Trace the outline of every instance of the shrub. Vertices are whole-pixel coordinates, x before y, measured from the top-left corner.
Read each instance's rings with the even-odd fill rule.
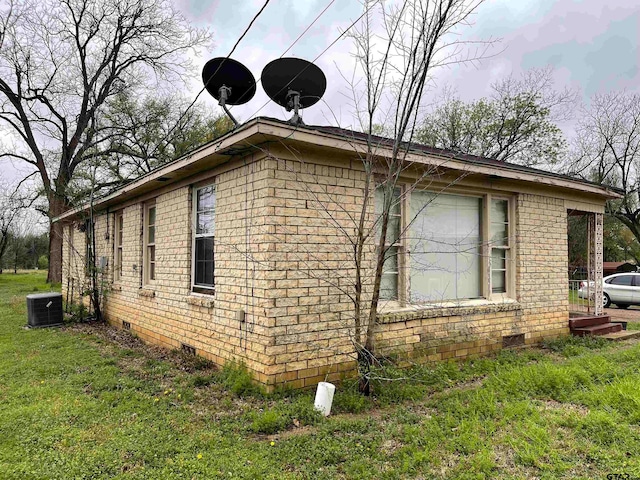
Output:
[[[41,255],[38,259],[37,263],[38,269],[43,270],[44,270],[48,269],[49,265],[49,260],[47,255]]]

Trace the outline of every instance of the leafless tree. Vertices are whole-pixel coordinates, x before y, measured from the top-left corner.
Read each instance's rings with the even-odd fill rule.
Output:
[[[626,225],[636,238],[640,241],[640,95],[627,92],[616,92],[593,96],[590,107],[583,107],[572,156],[567,169],[569,173],[595,182],[608,184],[620,188],[624,195],[622,199],[608,202],[607,211]]]
[[[390,218],[399,201],[395,193],[401,175],[417,167],[406,160],[424,111],[424,98],[434,77],[434,71],[442,67],[476,62],[485,57],[493,41],[471,42],[459,38],[460,28],[469,26],[471,16],[484,0],[416,0],[402,2],[364,1],[366,14],[362,23],[351,35],[356,46],[355,57],[358,68],[353,78],[362,79],[351,81],[355,111],[362,131],[366,133],[367,151],[360,157],[365,173],[363,205],[358,215],[353,243],[354,285],[354,337],[360,373],[360,390],[368,395],[370,387],[370,369],[376,362],[375,339],[383,267],[391,252],[388,236]],[[382,124],[390,139],[383,145],[392,152],[382,159],[377,153],[382,140],[374,135],[380,128]],[[435,170],[431,167],[417,170],[414,185],[424,184]],[[373,236],[376,244],[373,272],[367,268],[365,261]],[[382,204],[376,207],[374,226],[370,224],[375,190],[382,196]],[[366,287],[372,272],[372,287]]]
[[[107,101],[115,95],[127,92],[140,93],[169,80],[178,82],[189,70],[188,52],[210,40],[208,32],[190,27],[168,0],[60,0],[12,2],[0,5],[0,123],[15,142],[10,145],[5,141],[0,147],[0,157],[27,164],[38,171],[50,218],[56,217],[69,207],[68,186],[85,161],[110,142],[113,133],[109,124],[105,126],[97,121]],[[50,261],[48,281],[61,280],[62,226],[58,223],[50,223]]]

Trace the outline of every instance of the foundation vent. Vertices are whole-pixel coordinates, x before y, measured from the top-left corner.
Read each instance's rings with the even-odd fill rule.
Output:
[[[182,352],[188,355],[196,356],[196,351],[195,347],[186,344],[182,344],[181,347]]]
[[[517,335],[502,336],[502,344],[503,348],[506,348],[520,346],[525,344],[525,338],[524,334],[515,334]]]
[[[122,325],[123,329],[125,330],[129,330],[131,329],[131,325],[130,322],[124,321],[123,320]]]

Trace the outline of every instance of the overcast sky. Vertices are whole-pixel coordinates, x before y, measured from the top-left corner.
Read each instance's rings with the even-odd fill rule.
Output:
[[[475,66],[458,66],[438,71],[436,88],[455,87],[463,99],[470,100],[489,94],[491,82],[533,67],[553,66],[556,89],[567,86],[578,89],[586,102],[593,93],[624,89],[640,91],[639,58],[640,0],[489,0],[478,9],[473,19],[474,25],[465,31],[465,37],[471,39],[501,38],[502,42],[493,49],[494,56]],[[279,57],[328,4],[331,0],[272,0],[234,53],[233,58],[242,62],[259,78],[263,67],[270,61]],[[176,0],[178,7],[192,24],[210,28],[214,35],[214,46],[193,60],[199,70],[212,57],[225,56],[263,4],[264,0]],[[353,126],[352,109],[344,100],[350,91],[337,70],[349,74],[353,69],[352,40],[345,38],[339,41],[316,61],[326,74],[328,85],[324,100],[302,113],[307,124],[339,124],[343,127]],[[359,0],[336,0],[287,55],[314,60],[363,12]],[[258,114],[287,119],[292,115],[270,101],[259,85],[256,96],[248,104],[232,109],[241,122]],[[0,175],[16,178],[20,175],[5,164]],[[205,102],[216,113],[221,112],[216,102],[205,93]],[[193,98],[202,85],[195,81],[187,95]],[[564,128],[570,137],[571,124],[567,124]]]
[[[464,99],[471,100],[488,94],[491,83],[512,74],[518,75],[526,69],[551,65],[554,69],[555,86],[559,89],[568,86],[579,90],[585,102],[595,93],[621,89],[638,90],[640,85],[638,40],[640,27],[640,0],[489,0],[481,5],[473,19],[474,25],[463,32],[468,39],[502,38],[501,42],[493,49],[494,56],[474,66],[457,66],[437,72],[437,88],[454,87]],[[272,0],[232,57],[242,62],[259,78],[263,67],[282,53],[328,4],[330,0]],[[264,0],[216,0],[209,2],[198,0],[179,0],[179,7],[190,20],[199,25],[211,27],[215,37],[215,47],[198,60],[200,67],[210,58],[227,54],[249,21],[262,5]],[[335,123],[331,109],[344,128],[352,123],[350,109],[344,98],[350,91],[337,70],[349,73],[353,70],[352,41],[346,37],[329,49],[316,62],[325,72],[328,82],[324,101],[303,112],[306,123]],[[362,13],[359,0],[336,0],[287,55],[313,60],[328,46]],[[271,102],[261,109],[268,99],[259,85],[256,97],[245,106],[237,107],[233,110],[244,122],[255,114],[287,119],[292,115]],[[218,108],[212,99],[207,102],[213,108]]]

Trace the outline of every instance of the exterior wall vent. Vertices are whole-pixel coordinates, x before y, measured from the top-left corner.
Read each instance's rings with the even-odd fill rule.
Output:
[[[188,355],[196,356],[196,351],[195,347],[186,344],[182,344],[181,347],[182,352]]]
[[[122,321],[122,326],[124,330],[129,330],[131,329],[131,325],[130,322],[124,321]]]
[[[50,292],[52,293],[33,294],[27,295],[26,299],[27,303],[28,326],[33,328],[55,326],[63,324],[62,293]]]
[[[502,336],[502,344],[503,348],[507,348],[512,347],[521,346],[525,344],[525,334],[515,334],[517,335]]]

